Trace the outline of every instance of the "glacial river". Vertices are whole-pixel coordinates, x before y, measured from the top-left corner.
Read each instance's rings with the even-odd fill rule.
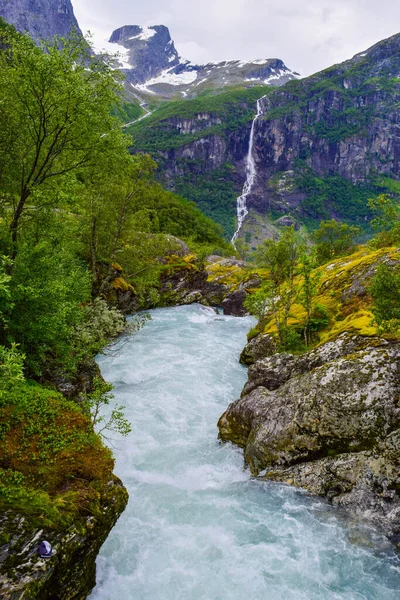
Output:
[[[128,438],[115,440],[116,472],[123,480],[130,494],[129,505],[103,547],[98,560],[97,585],[90,600],[400,600],[400,561],[378,532],[347,517],[316,498],[311,498],[287,486],[253,480],[243,466],[242,452],[230,445],[220,445],[217,440],[217,420],[228,404],[239,396],[246,379],[246,370],[237,363],[253,319],[218,316],[209,309],[196,305],[152,311],[152,320],[138,334],[121,341],[120,353],[98,359],[104,377],[115,384],[117,401],[124,406],[134,429]]]

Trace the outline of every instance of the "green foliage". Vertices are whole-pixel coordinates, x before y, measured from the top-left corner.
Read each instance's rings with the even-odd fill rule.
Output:
[[[90,300],[90,279],[88,271],[78,258],[73,255],[70,248],[60,245],[57,240],[40,242],[33,248],[27,244],[21,247],[16,259],[10,286],[12,302],[4,316],[4,342],[17,342],[26,357],[26,365],[31,375],[37,376],[57,367],[74,370],[78,364],[74,355],[74,329],[82,321],[83,315],[81,304]]]
[[[121,312],[114,308],[109,306],[104,299],[98,297],[90,304],[84,308],[82,318],[73,330],[73,346],[76,353],[82,353],[83,357],[95,355],[101,352],[108,342],[122,333],[126,328],[125,318]]]
[[[384,264],[379,266],[373,279],[370,288],[370,292],[374,300],[374,306],[372,310],[378,327],[381,332],[396,333],[400,332],[400,273],[395,269]]]
[[[143,110],[138,102],[124,102],[120,105],[118,105],[113,109],[112,114],[125,124],[129,124],[136,120],[142,116],[144,111]]]
[[[330,317],[328,311],[317,299],[320,287],[321,273],[315,269],[315,249],[307,247],[301,236],[292,227],[285,229],[280,241],[268,240],[254,253],[254,259],[259,266],[267,269],[268,276],[257,290],[248,295],[245,301],[246,308],[259,319],[258,325],[250,334],[249,340],[253,336],[258,335],[268,323],[273,323],[274,327],[278,340],[278,347],[283,351],[302,352],[318,341],[318,333],[329,324]]]
[[[265,295],[264,308],[259,300],[260,315],[270,311],[274,320],[280,347],[284,349],[289,349],[290,343],[294,343],[291,337],[291,332],[288,325],[292,307],[295,301],[296,291],[295,286],[296,268],[302,249],[302,242],[293,227],[287,227],[278,241],[270,239],[257,249],[255,253],[256,264],[268,269],[269,277],[263,287],[263,291]]]
[[[323,264],[333,259],[346,254],[350,254],[355,246],[356,240],[361,232],[360,228],[348,225],[344,223],[339,223],[334,220],[320,222],[320,227],[314,232],[313,237],[316,246],[316,257],[318,264]]]
[[[231,239],[235,231],[236,202],[239,194],[235,187],[232,176],[234,170],[232,166],[227,164],[215,170],[204,173],[193,164],[189,164],[190,161],[186,160],[183,167],[186,172],[191,172],[175,179],[175,188],[178,194],[195,202],[204,213],[222,226],[227,238]]]
[[[87,407],[90,413],[93,426],[95,431],[105,439],[111,433],[116,433],[123,436],[127,436],[132,430],[130,423],[124,416],[124,406],[114,405],[107,416],[104,413],[104,409],[110,405],[115,399],[112,393],[113,386],[105,382],[101,378],[96,378],[94,382],[94,388],[87,398]]]
[[[43,525],[54,527],[68,524],[81,513],[92,513],[99,509],[99,491],[106,486],[111,476],[113,465],[110,451],[103,447],[98,437],[94,432],[90,420],[76,403],[64,399],[60,394],[36,384],[19,380],[0,399],[0,504],[3,509],[11,506],[15,510],[20,510],[33,517],[40,518]]]
[[[58,206],[60,186],[69,181],[72,173],[87,169],[96,164],[99,156],[112,153],[123,145],[123,137],[116,119],[110,115],[110,107],[118,102],[117,94],[120,88],[117,77],[110,66],[88,54],[88,45],[77,36],[59,43],[59,39],[37,48],[28,37],[3,34],[2,38],[7,47],[0,55],[0,121],[2,126],[0,140],[0,185],[7,190],[2,199],[6,217],[11,217],[9,225],[15,254],[17,238],[22,220],[29,216],[33,204],[36,211],[44,206]]]
[[[371,214],[371,210],[368,205],[368,200],[375,191],[373,186],[365,184],[354,185],[351,181],[339,176],[330,176],[323,178],[318,177],[309,169],[301,165],[298,180],[299,190],[307,194],[307,198],[302,203],[301,207],[314,227],[318,221],[330,219],[331,214],[340,215],[340,219],[350,224],[357,225],[368,231]]]
[[[144,120],[131,126],[128,130],[133,139],[133,149],[137,148],[141,151],[154,152],[158,150],[168,150],[179,147],[195,140],[217,134],[224,136],[244,125],[248,124],[253,119],[257,100],[273,90],[270,86],[241,90],[227,91],[217,95],[200,97],[190,100],[181,100],[165,103]],[[206,120],[197,122],[199,128],[196,133],[185,135],[174,124],[174,119],[197,119],[197,115],[207,113],[214,117],[220,117],[223,122],[210,127]]]
[[[400,210],[398,202],[386,194],[382,194],[377,197],[369,200],[369,206],[376,216],[371,223],[374,229],[378,232],[374,238],[370,242],[371,247],[376,248],[381,248],[400,244]],[[399,194],[399,183],[390,179],[386,184],[388,188],[390,183],[390,187],[395,193]]]

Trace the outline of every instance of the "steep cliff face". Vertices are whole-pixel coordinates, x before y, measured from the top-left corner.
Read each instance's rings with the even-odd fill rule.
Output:
[[[386,178],[397,180],[399,176],[400,137],[398,106],[400,98],[400,35],[396,35],[348,61],[306,79],[289,82],[279,89],[258,88],[263,112],[255,126],[253,150],[257,174],[248,202],[251,213],[248,221],[260,222],[260,228],[264,228],[266,215],[277,228],[287,223],[312,225],[325,218],[334,218],[357,224],[367,229],[371,215],[367,207],[367,199],[377,193],[385,192],[391,186]],[[136,135],[136,149],[151,151],[162,167],[160,171],[171,186],[198,202],[203,178],[207,181],[222,179],[230,182],[232,195],[239,194],[244,181],[245,164],[252,120],[256,111],[256,96],[248,96],[246,116],[238,114],[242,98],[233,100],[238,111],[236,115],[234,110],[221,116],[222,122],[217,132],[212,126],[199,133],[197,123],[199,105],[192,103],[191,121],[182,129],[174,128],[173,120],[156,111],[151,122],[143,123],[141,127],[149,126],[146,134]],[[174,116],[176,120],[190,109],[186,106],[176,106]],[[155,141],[154,131],[162,132],[163,147]],[[209,123],[217,113],[209,106]],[[230,165],[231,169],[220,173],[221,165]],[[212,201],[215,205],[220,200],[215,195]],[[249,235],[254,235],[254,228],[250,227]],[[234,212],[234,200],[229,209]],[[165,136],[168,131],[175,134]]]
[[[263,212],[270,207],[277,208],[286,202],[297,214],[301,213],[304,188],[302,177],[306,172],[320,178],[338,176],[360,186],[370,183],[380,175],[386,175],[395,179],[399,177],[400,130],[397,106],[400,98],[400,36],[397,35],[344,63],[303,81],[289,84],[263,100],[263,117],[257,121],[255,136],[255,157],[259,173],[257,184],[250,204]],[[291,184],[284,190],[285,180]]]
[[[164,186],[197,203],[203,211],[223,226],[228,235],[233,235],[235,228],[236,200],[244,181],[245,161],[248,149],[251,123],[253,119],[257,100],[272,88],[266,86],[245,90],[224,92],[216,96],[206,96],[189,101],[180,101],[165,104],[149,117],[129,128],[133,141],[132,152],[145,151],[151,153],[160,166],[158,175]]]
[[[27,32],[34,40],[49,39],[55,36],[67,36],[74,30],[81,33],[78,23],[75,17],[71,0],[0,0],[0,15],[4,20],[13,25],[19,32]]]

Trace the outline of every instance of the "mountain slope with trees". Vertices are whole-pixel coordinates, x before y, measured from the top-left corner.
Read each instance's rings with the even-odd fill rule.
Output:
[[[280,226],[280,218],[285,217],[284,222],[315,228],[321,219],[335,218],[363,228],[367,233],[371,232],[369,224],[372,215],[367,205],[368,199],[383,192],[398,194],[397,182],[399,177],[398,153],[399,139],[397,116],[400,88],[399,77],[400,35],[396,35],[347,61],[300,81],[291,81],[279,89],[259,90],[259,97],[263,96],[262,113],[256,124],[254,154],[257,170],[256,182],[249,199],[250,215],[242,233],[243,239],[247,235],[256,242],[271,234],[271,225]],[[160,166],[159,178],[167,185],[206,207],[209,214],[223,213],[219,218],[227,233],[231,233],[235,210],[234,197],[239,195],[243,186],[251,123],[256,111],[256,89],[240,97],[226,96],[224,112],[206,97],[192,101],[174,103],[155,112],[150,120],[132,126],[133,150],[150,152]],[[219,193],[207,192],[215,185],[229,201],[222,204]],[[206,194],[201,190],[206,182]]]

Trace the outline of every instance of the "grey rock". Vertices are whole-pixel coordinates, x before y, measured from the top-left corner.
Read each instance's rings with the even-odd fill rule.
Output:
[[[268,478],[289,483],[326,497],[335,503],[370,518],[383,527],[394,540],[400,532],[400,344],[382,339],[344,335],[298,358],[287,354],[279,354],[256,362],[249,370],[249,381],[245,388],[243,397],[231,404],[219,421],[220,438],[225,441],[231,441],[244,448],[245,458],[255,476],[264,470]]]
[[[127,78],[127,82],[131,84],[141,84],[157,76],[165,69],[175,67],[180,64],[180,59],[170,35],[168,28],[162,25],[156,25],[146,29],[136,25],[128,25],[115,30],[112,34],[109,41],[125,48],[128,50],[129,62],[132,66],[132,69],[123,69]]]
[[[242,364],[251,365],[260,359],[265,357],[274,355],[277,351],[276,341],[274,336],[262,334],[260,334],[248,342],[241,354],[240,361]]]
[[[241,317],[246,315],[247,311],[244,307],[244,302],[246,298],[247,294],[244,290],[240,290],[229,293],[223,301],[222,304],[223,311],[225,315],[236,316]]]
[[[28,33],[34,40],[38,41],[42,39],[50,39],[57,35],[58,36],[66,37],[74,30],[81,35],[82,34],[77,21],[75,17],[71,0],[0,0],[0,15],[4,20],[13,25],[19,31],[23,33]]]

